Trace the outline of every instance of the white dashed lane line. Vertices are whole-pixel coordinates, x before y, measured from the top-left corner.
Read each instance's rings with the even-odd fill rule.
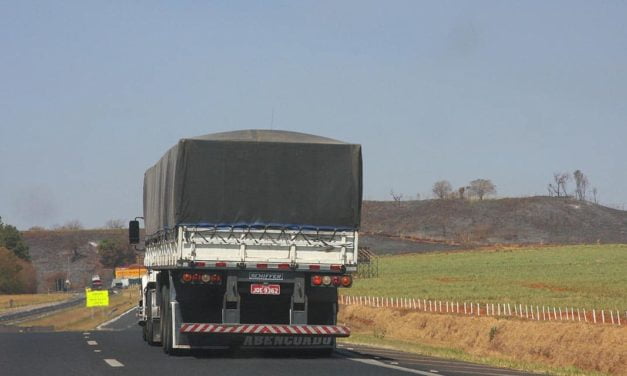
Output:
[[[92,340],[88,340],[90,341],[87,341],[87,344],[91,346],[95,346],[98,345],[97,341]]]
[[[115,359],[104,359],[104,360],[109,366],[114,367],[124,367],[124,365],[120,362]]]
[[[440,376],[440,374],[412,369],[399,366],[398,365],[388,364],[373,359],[353,358],[346,358],[346,359],[357,362],[380,367],[392,369],[409,373],[426,376]]]
[[[96,353],[100,353],[102,351],[98,349],[97,349],[93,351]]]

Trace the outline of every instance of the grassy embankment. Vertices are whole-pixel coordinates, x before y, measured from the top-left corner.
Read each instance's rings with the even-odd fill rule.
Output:
[[[597,245],[471,251],[465,252],[381,257],[380,278],[357,280],[353,288],[343,292],[352,295],[389,296],[413,297],[487,303],[515,303],[579,307],[627,310],[627,245]],[[340,320],[349,324],[355,333],[348,341],[388,346],[421,353],[528,370],[568,375],[589,374],[627,374],[627,327],[558,322],[537,322],[501,319],[490,317],[467,317],[432,314],[420,312],[362,307],[345,307],[340,316]]]
[[[584,245],[535,248],[505,248],[498,250],[483,250],[446,253],[416,254],[380,258],[380,278],[357,280],[352,288],[343,290],[342,294],[399,297],[409,297],[485,303],[516,303],[602,309],[627,310],[627,245]]]
[[[84,306],[75,307],[60,311],[54,314],[37,319],[20,323],[19,326],[54,326],[55,331],[91,330],[100,324],[117,316],[136,305],[139,297],[139,289],[135,288],[123,290],[119,293],[110,295],[108,307],[100,307],[88,308]]]
[[[72,295],[64,293],[53,293],[51,294],[28,294],[6,295],[0,295],[0,313],[11,309],[29,306],[61,301],[70,299]]]

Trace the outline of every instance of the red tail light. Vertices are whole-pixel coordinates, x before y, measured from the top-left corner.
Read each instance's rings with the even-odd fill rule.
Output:
[[[333,276],[332,279],[332,284],[337,287],[341,285],[341,278],[338,276]]]
[[[290,267],[290,265],[288,264],[278,264],[278,269],[289,269]]]
[[[189,273],[183,273],[182,277],[182,281],[186,283],[192,281],[192,275]]]
[[[216,262],[215,265],[217,267],[225,267],[227,266],[226,263],[227,262]]]
[[[318,275],[316,275],[311,278],[312,285],[316,286],[320,286],[322,283],[322,277]]]
[[[342,271],[342,266],[340,265],[331,265],[330,268],[331,271]]]
[[[257,263],[257,268],[260,269],[266,269],[268,268],[268,264],[263,263],[259,263],[258,265]]]
[[[309,269],[312,270],[320,270],[320,265],[311,264],[313,265],[309,265]]]
[[[221,275],[217,274],[213,274],[212,276],[211,274],[211,283],[220,283],[221,281]]]
[[[350,276],[346,275],[341,277],[341,283],[343,287],[350,287],[352,284],[352,279]]]
[[[201,275],[197,273],[193,273],[195,274],[192,274],[192,281],[196,282],[201,280]]]

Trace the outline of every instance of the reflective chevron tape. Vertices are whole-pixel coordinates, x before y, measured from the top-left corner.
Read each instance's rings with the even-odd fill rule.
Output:
[[[350,329],[344,326],[328,325],[283,325],[261,324],[220,324],[198,323],[185,323],[181,325],[180,333],[205,333],[238,334],[267,334],[271,335],[282,334],[287,334],[323,336],[346,337],[350,335]]]

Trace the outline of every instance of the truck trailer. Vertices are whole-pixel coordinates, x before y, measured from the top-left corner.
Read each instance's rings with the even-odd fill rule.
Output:
[[[362,169],[361,146],[318,136],[286,131],[244,130],[182,139],[144,174],[144,263],[148,272],[142,279],[138,314],[145,341],[152,345],[161,345],[165,353],[174,354],[191,349],[262,348],[302,348],[329,355],[336,346],[336,338],[349,336],[350,329],[338,324],[338,289],[352,287],[352,274],[357,268],[358,241],[362,196]],[[139,244],[139,221],[131,221],[129,227],[130,243]]]

